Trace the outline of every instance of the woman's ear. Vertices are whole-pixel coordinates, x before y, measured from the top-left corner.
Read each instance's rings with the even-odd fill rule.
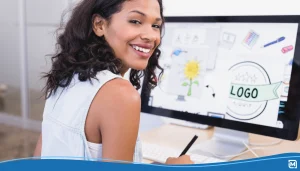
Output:
[[[102,37],[104,35],[105,27],[105,19],[104,19],[99,15],[95,14],[93,17],[92,26],[93,24],[93,30],[96,35],[100,37]]]

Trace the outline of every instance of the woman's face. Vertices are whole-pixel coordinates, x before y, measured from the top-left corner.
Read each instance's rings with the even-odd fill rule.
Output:
[[[105,22],[103,29],[102,27],[103,34],[105,38],[108,43],[113,49],[117,58],[121,59],[124,67],[125,72],[128,68],[132,68],[138,70],[142,70],[146,68],[149,59],[152,55],[154,51],[160,43],[161,36],[160,29],[162,23],[162,19],[160,13],[160,8],[159,3],[155,0],[130,0],[123,3],[121,11],[112,15],[110,23]],[[98,36],[97,30],[98,29],[94,30]]]

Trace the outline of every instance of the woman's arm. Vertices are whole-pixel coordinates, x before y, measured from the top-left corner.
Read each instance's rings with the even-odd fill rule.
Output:
[[[38,139],[34,153],[34,157],[40,157],[41,155],[42,141],[42,134],[40,134],[39,139]]]
[[[138,133],[140,118],[140,109],[141,103],[140,96],[131,84],[131,83],[125,80],[121,79],[115,79],[106,83],[99,91],[94,99],[90,108],[89,114],[97,116],[98,128],[101,135],[102,145],[102,155],[103,159],[108,159],[122,161],[128,161],[132,162],[133,160],[134,151]]]

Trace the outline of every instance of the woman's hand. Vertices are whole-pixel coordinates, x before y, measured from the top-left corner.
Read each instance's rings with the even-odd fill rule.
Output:
[[[169,157],[166,162],[166,164],[172,165],[181,164],[195,164],[193,163],[195,162],[191,161],[190,156],[186,155],[182,155],[184,156],[181,156],[177,158],[173,157]]]

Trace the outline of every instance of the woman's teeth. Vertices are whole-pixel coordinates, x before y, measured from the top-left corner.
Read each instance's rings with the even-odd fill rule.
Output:
[[[146,53],[149,53],[150,51],[150,49],[143,48],[138,46],[133,45],[132,47],[136,50]]]

